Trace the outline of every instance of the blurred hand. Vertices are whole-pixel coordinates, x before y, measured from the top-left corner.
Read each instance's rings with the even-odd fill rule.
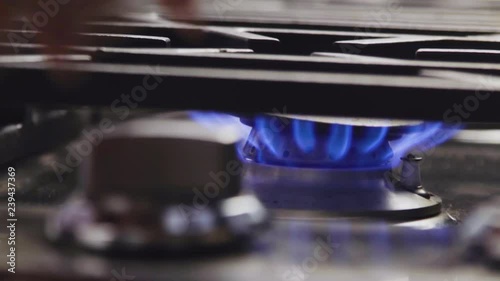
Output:
[[[36,41],[49,46],[48,51],[52,53],[62,51],[60,46],[65,45],[71,45],[72,39],[72,34],[77,28],[78,24],[93,16],[98,15],[114,13],[119,15],[126,11],[130,11],[147,6],[147,4],[153,4],[158,3],[161,8],[176,16],[183,17],[189,17],[195,14],[195,0],[0,0],[0,29],[9,28],[6,19],[14,17],[25,18],[38,30],[44,33],[37,35]]]

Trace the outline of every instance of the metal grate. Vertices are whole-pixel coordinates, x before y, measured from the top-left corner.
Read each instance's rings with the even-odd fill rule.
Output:
[[[140,106],[173,109],[204,109],[240,112],[267,112],[273,109],[286,107],[289,112],[298,113],[373,117],[410,118],[442,120],[445,112],[454,105],[480,93],[488,97],[466,121],[500,122],[497,107],[500,102],[500,19],[494,1],[480,1],[472,8],[465,2],[449,7],[438,1],[433,4],[410,1],[356,1],[360,5],[338,1],[315,1],[232,1],[232,5],[206,1],[198,21],[168,20],[146,17],[99,18],[84,24],[75,36],[76,44],[66,47],[67,56],[57,58],[58,64],[46,63],[50,58],[40,56],[46,47],[40,43],[38,33],[23,34],[23,21],[12,20],[10,29],[0,31],[0,68],[3,78],[0,82],[2,101],[50,104],[109,105],[123,93],[129,92],[148,75],[155,74],[163,82],[150,92]],[[46,77],[48,72],[79,83],[63,86]],[[26,41],[12,45],[9,38],[12,34]]]

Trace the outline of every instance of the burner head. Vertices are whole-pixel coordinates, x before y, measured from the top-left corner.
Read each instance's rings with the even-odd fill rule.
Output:
[[[107,136],[102,143],[97,146],[86,168],[89,180],[86,184],[87,195],[90,200],[99,200],[111,194],[121,194],[126,193],[130,197],[160,204],[184,202],[188,204],[192,203],[193,189],[204,190],[217,194],[212,201],[216,201],[241,193],[240,178],[241,165],[234,147],[241,137],[233,126],[225,126],[210,130],[189,120],[171,120],[158,118],[132,121],[121,125],[112,133]]]
[[[242,150],[243,157],[256,163],[296,167],[347,169],[387,169],[395,166],[400,163],[400,158],[413,149],[427,150],[447,140],[455,132],[455,128],[447,128],[442,124],[436,123],[384,120],[373,120],[281,115],[263,115],[249,121],[243,121],[253,128],[245,145]]]
[[[308,214],[314,217],[320,214],[329,217],[365,217],[402,220],[424,218],[440,214],[441,204],[439,198],[427,192],[421,184],[419,162],[420,158],[407,152],[413,150],[425,150],[433,147],[449,138],[455,130],[447,130],[443,124],[409,121],[389,120],[374,120],[267,114],[249,118],[242,117],[238,119],[228,115],[209,112],[190,112],[191,116],[205,127],[214,129],[227,124],[240,124],[240,130],[248,135],[247,142],[240,146],[240,156],[245,164],[244,185],[251,188],[265,205],[281,214],[290,213],[294,216],[301,214]],[[403,164],[401,171],[392,171],[402,160]]]
[[[348,118],[328,118],[324,117],[284,115],[261,115],[251,119],[243,119],[243,122],[252,128],[247,141],[241,150],[241,155],[247,162],[247,173],[245,179],[268,208],[274,209],[282,217],[301,217],[306,214],[316,217],[354,217],[375,218],[391,220],[407,220],[420,219],[439,215],[441,211],[441,200],[425,190],[421,182],[419,163],[422,158],[411,153],[421,154],[450,138],[455,133],[457,128],[438,123],[397,120],[372,120]]]

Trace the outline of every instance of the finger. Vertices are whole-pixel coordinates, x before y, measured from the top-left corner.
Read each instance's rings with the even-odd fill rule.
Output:
[[[189,18],[194,17],[197,13],[197,9],[196,11],[197,6],[195,2],[195,0],[160,0],[160,4],[161,4],[165,7],[170,10],[169,12],[177,17],[182,18]]]

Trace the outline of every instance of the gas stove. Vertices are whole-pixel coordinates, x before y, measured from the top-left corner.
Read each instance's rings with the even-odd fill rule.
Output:
[[[500,102],[500,7],[496,1],[352,1],[219,0],[199,2],[197,17],[162,13],[152,3],[101,15],[79,24],[72,36],[74,41],[58,48],[58,54],[43,44],[44,26],[38,17],[13,16],[0,34],[0,107],[0,165],[5,172],[1,177],[0,244],[0,276],[7,280],[222,280],[357,280],[498,280],[500,257],[500,118],[496,111]]]

